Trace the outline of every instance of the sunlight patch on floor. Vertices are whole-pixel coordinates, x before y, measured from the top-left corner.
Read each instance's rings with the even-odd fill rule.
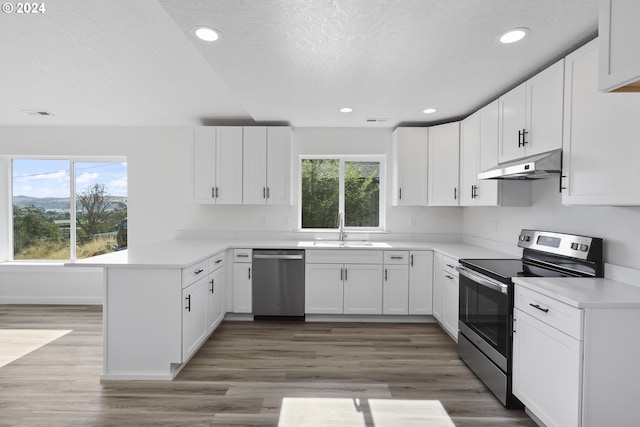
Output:
[[[410,426],[433,427],[456,427],[439,400],[401,400],[379,399],[337,398],[288,398],[284,397],[282,403],[278,427],[327,427],[331,426],[350,427],[363,427],[367,426],[384,427]]]
[[[25,330],[19,329],[0,329],[0,367],[4,366],[37,349],[71,332],[73,330],[41,330],[29,329]]]

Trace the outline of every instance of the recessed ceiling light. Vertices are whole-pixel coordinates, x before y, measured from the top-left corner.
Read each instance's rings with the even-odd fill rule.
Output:
[[[343,107],[342,109],[341,107],[339,111],[343,113],[350,113],[354,110],[352,108],[348,107]]]
[[[220,37],[220,33],[217,31],[209,27],[197,27],[193,29],[193,34],[200,39],[204,41],[211,42],[218,40]]]
[[[499,41],[504,44],[508,44],[516,42],[521,40],[529,34],[530,30],[527,28],[516,28],[506,32],[499,37]]]
[[[434,108],[428,108],[422,111],[424,112],[422,113],[427,114],[432,114],[436,112],[437,110]]]

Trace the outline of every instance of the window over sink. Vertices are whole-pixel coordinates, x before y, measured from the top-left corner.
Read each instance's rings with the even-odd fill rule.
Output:
[[[300,230],[339,230],[339,213],[344,213],[344,230],[378,231],[384,229],[384,180],[385,164],[383,156],[303,156],[300,160],[300,201],[299,220]]]

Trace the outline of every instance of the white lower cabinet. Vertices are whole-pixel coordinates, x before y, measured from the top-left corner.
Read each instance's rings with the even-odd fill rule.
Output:
[[[305,313],[312,314],[342,314],[344,309],[343,268],[343,264],[306,264],[305,269]]]
[[[514,300],[513,365],[513,394],[541,421],[548,427],[567,427],[628,426],[637,425],[637,398],[640,394],[640,367],[637,362],[640,346],[634,334],[640,327],[640,308],[619,296],[609,300],[603,297],[602,304],[592,302],[583,308],[571,305],[516,282]],[[580,299],[579,291],[572,294],[574,299]],[[621,301],[617,306],[612,300]]]
[[[580,394],[582,363],[582,342],[517,309],[514,314],[517,329],[514,335],[514,359],[513,392],[534,414],[548,426],[580,426]]]
[[[433,291],[433,314],[445,331],[457,342],[458,337],[459,289],[459,284],[458,273],[456,269],[458,261],[453,258],[437,253],[434,256]]]
[[[251,257],[252,249],[234,249],[233,291],[233,313],[248,314],[252,313],[252,261]]]
[[[210,333],[217,327],[224,317],[224,309],[223,305],[224,299],[225,278],[224,257],[224,253],[209,259],[209,269],[211,272],[207,278],[207,293],[208,297],[207,310],[207,326]]]
[[[382,251],[354,250],[306,250],[305,279],[305,313],[310,314],[382,314]]]
[[[433,271],[432,310],[434,318],[436,318],[441,324],[443,319],[443,284],[444,276],[442,270],[444,263],[444,256],[440,253],[434,253]]]
[[[409,256],[409,277],[408,300],[408,314],[413,315],[431,315],[433,312],[433,282],[434,260],[434,255],[433,251],[410,251]]]
[[[344,264],[344,314],[382,314],[382,265],[358,264]]]
[[[203,277],[182,290],[182,301],[183,305],[182,316],[182,357],[184,361],[190,358],[192,354],[196,351],[208,335],[209,332],[207,322],[207,304],[208,300],[207,293],[207,278]]]

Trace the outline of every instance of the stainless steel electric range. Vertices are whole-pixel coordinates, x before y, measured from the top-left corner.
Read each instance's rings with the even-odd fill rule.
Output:
[[[528,277],[603,277],[603,242],[600,238],[523,229],[518,239],[518,246],[524,249],[522,259],[461,259],[458,269],[460,274],[458,351],[460,357],[506,407],[520,407],[521,403],[512,394],[511,390],[514,289],[512,278],[521,276]]]

